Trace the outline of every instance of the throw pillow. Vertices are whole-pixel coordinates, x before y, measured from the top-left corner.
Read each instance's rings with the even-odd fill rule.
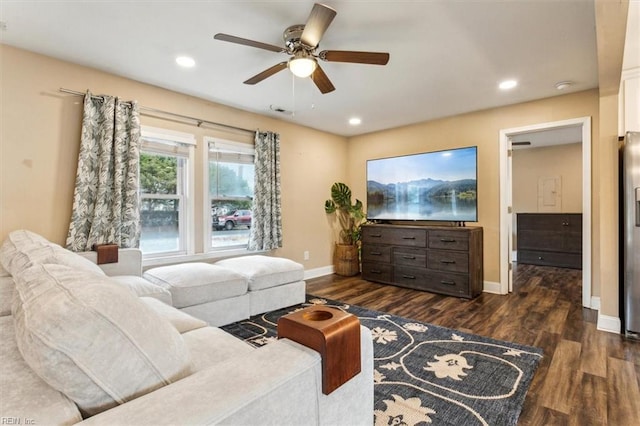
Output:
[[[95,414],[138,397],[179,379],[189,374],[190,357],[186,345],[174,327],[156,314],[127,289],[109,283],[107,278],[61,265],[37,264],[26,269],[15,277],[16,289],[12,310],[14,317],[18,346],[23,357],[33,370],[51,386],[63,393],[75,402],[85,416]]]
[[[10,233],[0,247],[0,263],[11,275],[15,275],[30,266],[37,263],[43,263],[60,264],[96,273],[101,275],[105,275],[99,266],[87,259],[58,245],[47,240],[42,236],[26,230],[17,230]]]

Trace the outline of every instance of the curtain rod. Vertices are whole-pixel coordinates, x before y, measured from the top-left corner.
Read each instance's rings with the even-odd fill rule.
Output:
[[[204,124],[212,125],[254,134],[256,130],[252,130],[234,126],[198,118],[152,108],[143,106],[139,106],[142,115],[144,115],[161,119],[167,119],[153,114],[160,114],[178,118],[184,120],[190,120],[195,121],[194,126],[200,127]],[[71,94],[77,96],[85,96],[86,93],[81,92],[64,88],[59,88],[60,92]],[[95,97],[103,98],[99,95]]]

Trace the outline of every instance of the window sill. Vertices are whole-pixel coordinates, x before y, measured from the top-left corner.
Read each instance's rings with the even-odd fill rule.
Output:
[[[227,258],[263,254],[268,253],[268,251],[250,251],[246,249],[231,249],[229,250],[223,250],[212,252],[202,253],[187,255],[177,255],[147,258],[142,260],[143,271],[153,267],[192,262],[203,262],[210,263]]]

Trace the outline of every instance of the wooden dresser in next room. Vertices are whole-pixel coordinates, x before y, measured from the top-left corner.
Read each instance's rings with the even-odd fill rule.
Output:
[[[582,268],[582,213],[517,213],[517,263],[522,264],[529,264],[580,269]]]

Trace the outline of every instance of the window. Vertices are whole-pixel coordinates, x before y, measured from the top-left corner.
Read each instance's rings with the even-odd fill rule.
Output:
[[[192,135],[161,129],[142,127],[140,166],[141,216],[141,232],[140,247],[145,257],[164,255],[186,254],[192,251],[192,241],[190,237],[193,221],[193,212],[191,191],[193,179],[191,167],[194,151],[195,141]]]
[[[254,180],[254,148],[252,144],[234,142],[206,137],[205,141],[208,147],[207,166],[207,196],[209,210],[204,217],[210,217],[210,223],[206,226],[207,232],[208,249],[213,250],[246,247],[249,237],[252,220],[252,211]]]

